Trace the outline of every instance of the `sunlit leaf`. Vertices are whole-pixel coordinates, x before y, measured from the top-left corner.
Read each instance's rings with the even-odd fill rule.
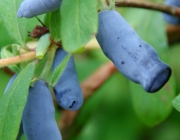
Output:
[[[57,83],[59,78],[62,74],[65,69],[68,62],[71,56],[71,54],[69,54],[65,56],[63,60],[57,67],[54,71],[51,78],[51,85],[53,86]]]
[[[97,14],[97,1],[95,0],[74,0],[73,2],[70,0],[63,0],[62,3],[60,10],[61,16],[61,37],[64,49],[69,52],[74,52],[85,46],[85,45],[92,37],[97,31],[97,23],[98,25],[97,19],[98,21]]]
[[[50,33],[51,35],[53,40],[56,41],[60,41],[61,36],[60,35],[60,19],[61,21],[60,14],[60,9],[59,9],[55,11],[54,10],[51,14],[50,12],[50,22],[49,20]]]

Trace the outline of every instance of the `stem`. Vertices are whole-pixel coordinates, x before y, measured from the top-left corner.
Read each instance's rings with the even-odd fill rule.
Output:
[[[115,3],[116,6],[119,7],[133,7],[147,9],[154,10],[162,12],[173,15],[180,16],[180,8],[174,7],[172,6],[168,6],[163,4],[153,3],[154,2],[141,1],[125,0],[120,0],[122,1],[116,0]]]
[[[106,1],[107,0],[98,0],[99,4],[100,4],[101,10],[107,10],[108,8]]]
[[[36,53],[33,51],[30,52],[16,56],[8,58],[2,59],[0,59],[0,68],[14,64],[16,64],[24,62],[35,59],[36,57]]]
[[[50,47],[47,56],[48,54],[48,58],[44,69],[40,77],[48,81],[49,76],[51,72],[52,66],[53,61],[57,47],[57,46],[53,44],[52,43]]]
[[[43,27],[47,27],[46,26],[36,15],[36,19],[41,23]]]
[[[115,0],[110,0],[110,4],[109,9],[112,10],[115,8]]]
[[[10,76],[12,76],[16,73],[12,71],[7,67],[4,67],[3,69],[2,67],[2,71]]]
[[[168,38],[168,44],[171,45],[175,43],[180,41],[180,25],[176,26],[177,25],[168,25],[166,29],[166,34]]]
[[[111,62],[112,61],[108,62],[104,64],[100,67],[91,75],[85,80],[81,83],[81,87],[83,91],[83,95],[85,100],[89,98],[94,92],[95,91],[109,78],[114,74],[117,70],[113,63]]]

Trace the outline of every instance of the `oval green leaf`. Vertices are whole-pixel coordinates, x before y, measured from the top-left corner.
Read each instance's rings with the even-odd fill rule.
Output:
[[[173,99],[172,103],[175,109],[179,111],[180,113],[180,94],[174,99]]]
[[[63,60],[54,71],[51,78],[51,86],[55,86],[59,78],[62,74],[65,69],[68,62],[71,56],[71,54],[69,54],[65,56]]]
[[[85,46],[87,42],[91,39],[93,35],[95,35],[97,31],[97,26],[98,24],[97,19],[98,21],[97,14],[97,0],[74,0],[73,2],[70,0],[63,0],[62,3],[60,10],[61,18],[61,36],[62,42],[64,49],[68,52],[74,52]]]
[[[160,123],[166,119],[171,112],[172,108],[172,104],[171,103],[175,95],[175,82],[173,76],[170,79],[162,89],[157,92],[153,94],[145,92],[141,86],[137,84],[131,82],[130,84],[131,94],[132,98],[133,106],[137,115],[146,125],[150,126],[154,126]]]
[[[60,14],[60,9],[57,10],[50,13],[50,20],[49,24],[50,32],[52,39],[57,42],[60,41],[61,36],[60,35],[60,19],[61,21]]]

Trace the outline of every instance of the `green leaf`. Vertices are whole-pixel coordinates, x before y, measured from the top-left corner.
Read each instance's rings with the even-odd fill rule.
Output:
[[[8,45],[2,48],[1,51],[1,58],[7,58],[12,57],[20,54],[19,53],[20,46],[16,44],[10,44],[12,45]]]
[[[60,10],[61,16],[61,36],[62,42],[64,49],[68,52],[74,52],[85,46],[85,45],[97,31],[97,26],[98,24],[97,19],[98,21],[97,14],[97,0],[74,0],[72,3],[72,0],[63,0],[62,3]]]
[[[174,44],[169,50],[167,56],[166,54],[166,58],[168,55],[168,57],[170,61],[171,62],[169,62],[173,72],[171,73],[174,75],[177,85],[180,83],[180,70],[179,72],[180,68],[180,62],[179,64],[180,57],[179,52],[180,54],[180,44]],[[180,93],[180,86],[176,86],[176,93]]]
[[[58,42],[58,40],[59,42],[61,37],[60,34],[60,9],[59,9],[55,11],[53,11],[50,15],[50,24],[49,22],[50,28],[50,33],[54,41]]]
[[[42,59],[46,53],[49,46],[51,42],[50,39],[50,34],[48,33],[46,34],[45,34],[42,36],[40,38],[37,45],[36,50],[36,58]]]
[[[172,103],[175,109],[179,111],[180,113],[180,94],[174,99],[173,99]]]
[[[27,99],[29,87],[30,83],[34,73],[34,67],[35,69],[34,63],[30,63],[19,73],[15,80],[7,91],[6,94],[4,94],[0,100],[0,139],[3,140],[15,140],[18,133],[20,121],[21,121],[22,113]]]
[[[170,80],[169,80],[163,88],[157,92],[153,94],[148,93],[144,91],[142,87],[138,84],[136,84],[132,82],[130,84],[131,93],[132,97],[133,106],[137,115],[146,125],[150,126],[154,126],[160,123],[166,119],[169,115],[170,114],[172,109],[172,105],[171,103],[175,95],[175,82],[173,77],[171,76]]]
[[[65,69],[68,62],[71,56],[71,54],[69,54],[65,56],[63,60],[54,71],[51,78],[51,85],[54,86],[55,86],[59,78],[62,74]]]
[[[13,39],[14,43],[16,43],[22,46],[24,46],[25,41],[27,36],[27,25],[28,19],[23,18],[21,19],[17,18],[16,12],[17,14],[17,9],[22,1],[23,0],[0,0],[0,17],[2,20],[3,24],[7,31],[10,37]]]
[[[0,28],[2,24],[2,23],[1,19],[0,22]]]
[[[16,44],[11,44],[13,45],[8,45],[2,48],[1,51],[1,58],[7,58],[12,57],[18,55],[19,55],[19,50],[20,46]],[[8,67],[13,71],[16,73],[19,73],[21,71],[20,64],[15,64],[17,65],[9,65]]]
[[[46,13],[44,17],[43,22],[47,28],[48,26],[49,28],[50,20],[51,12],[47,12],[49,13]]]
[[[0,49],[7,45],[7,44],[11,44],[14,42],[12,40],[8,34],[4,26],[3,25],[2,20],[1,22],[1,17],[0,20]]]

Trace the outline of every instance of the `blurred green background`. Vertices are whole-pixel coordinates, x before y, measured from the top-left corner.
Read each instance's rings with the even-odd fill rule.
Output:
[[[93,94],[83,105],[72,127],[68,129],[68,140],[180,140],[180,113],[174,109],[171,103],[175,96],[179,94],[180,89],[179,85],[180,77],[180,44],[179,42],[170,46],[167,43],[167,38],[165,30],[167,25],[162,17],[162,13],[148,10],[128,8],[117,8],[116,10],[120,12],[122,16],[126,19],[137,32],[139,36],[154,47],[157,51],[161,59],[170,65],[172,69],[172,76],[166,86],[158,92],[153,94],[149,94],[142,90],[142,87],[131,82],[118,72],[114,74],[99,88]],[[80,82],[82,82],[98,68],[108,60],[97,46],[96,44],[90,44],[91,47],[82,53],[74,55],[77,70]],[[0,20],[0,47],[13,43],[2,24]],[[6,85],[11,76],[2,69],[0,69],[0,97],[2,95]],[[40,24],[35,18],[29,19],[28,31],[32,31],[33,27]],[[63,111],[56,106],[56,118],[58,122],[61,117],[61,112]],[[39,17],[43,20],[44,16]],[[166,102],[162,100],[166,98]]]

